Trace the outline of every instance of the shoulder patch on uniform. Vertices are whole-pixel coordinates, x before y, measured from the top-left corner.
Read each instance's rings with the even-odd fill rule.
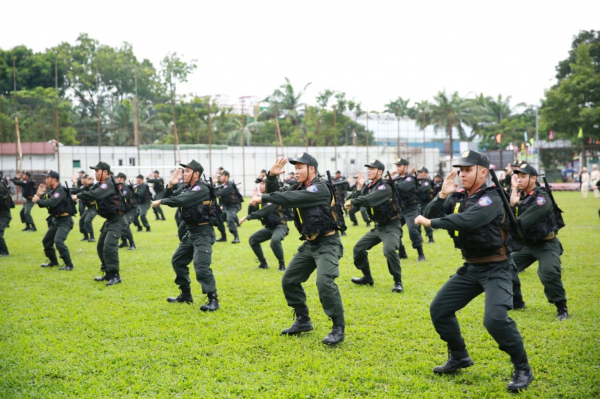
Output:
[[[429,186],[429,182],[424,182],[423,185],[425,186]]]
[[[23,180],[23,183],[26,183],[24,184],[28,183],[28,180]]]
[[[386,190],[386,188],[385,184],[383,184],[379,186],[378,185],[377,190]]]
[[[307,186],[306,191],[310,192],[314,192],[313,193],[318,191],[318,189],[316,185],[312,185],[308,187]]]
[[[224,183],[223,188],[227,188],[228,187],[226,183],[225,185]]]
[[[200,191],[201,189],[202,188],[198,185],[196,186],[194,186],[191,191]]]
[[[127,190],[122,190],[123,195],[124,194],[127,194]]]
[[[487,206],[491,204],[492,204],[492,200],[487,196],[483,196],[485,197],[480,198],[478,202],[479,205],[483,207],[483,206]]]
[[[409,177],[406,177],[405,181],[410,181],[408,182],[412,181],[412,179],[409,175]]]
[[[102,183],[101,185],[100,183],[100,188],[102,189],[106,189],[108,188],[108,184],[106,183]]]
[[[55,192],[53,195],[54,198],[60,198],[60,194],[59,192]]]
[[[268,206],[273,205],[271,204],[273,203],[269,202],[264,205]]]
[[[545,198],[540,196],[541,197],[537,197],[536,201],[538,206],[542,206],[546,204],[546,200]]]

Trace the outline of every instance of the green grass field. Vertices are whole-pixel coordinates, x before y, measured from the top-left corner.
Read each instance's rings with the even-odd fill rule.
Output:
[[[320,344],[332,325],[321,309],[313,277],[305,284],[315,330],[302,336],[284,337],[278,333],[293,322],[291,309],[287,307],[280,286],[281,273],[267,243],[263,244],[271,269],[261,271],[247,242],[250,235],[260,227],[259,221],[246,222],[240,230],[241,245],[215,243],[212,261],[222,307],[218,312],[205,314],[198,309],[205,299],[192,271],[194,305],[168,304],[165,297],[178,294],[170,259],[178,244],[172,208],[165,208],[167,222],[151,222],[152,233],[136,233],[137,251],[120,250],[122,284],[110,288],[92,279],[100,273],[95,244],[79,241],[81,235],[76,227],[67,239],[76,270],[69,272],[39,268],[44,258],[41,241],[45,231],[46,211],[37,207],[33,211],[39,231],[32,233],[20,232],[19,207],[13,210],[13,220],[5,235],[12,256],[0,259],[0,397],[75,398],[150,397],[272,397],[295,398],[332,397],[450,397],[497,398],[510,396],[505,389],[513,369],[508,356],[499,350],[483,326],[483,295],[459,313],[463,334],[475,365],[452,376],[434,376],[431,368],[446,361],[446,348],[435,332],[429,317],[429,304],[440,287],[462,262],[459,251],[453,249],[446,231],[435,231],[436,244],[425,246],[427,262],[416,263],[416,251],[409,250],[409,259],[401,261],[405,293],[392,294],[392,282],[379,246],[370,252],[371,266],[376,283],[373,287],[354,286],[349,278],[359,275],[352,262],[352,246],[366,230],[366,226],[349,227],[338,282],[346,310],[346,341],[333,349]],[[535,377],[531,386],[520,397],[551,398],[600,398],[600,273],[598,255],[600,236],[599,199],[582,200],[580,193],[556,193],[568,226],[559,234],[564,247],[563,276],[571,318],[563,323],[555,319],[556,308],[547,302],[534,265],[521,275],[527,310],[511,312],[523,336]],[[296,230],[292,229],[283,244],[288,262],[300,244]],[[98,231],[103,219],[96,217],[95,226]]]

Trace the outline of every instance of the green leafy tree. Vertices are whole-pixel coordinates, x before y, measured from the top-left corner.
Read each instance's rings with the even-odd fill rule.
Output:
[[[437,93],[433,99],[434,102],[430,104],[430,113],[429,124],[434,126],[435,131],[444,131],[449,141],[449,149],[448,153],[452,154],[453,150],[453,139],[452,135],[453,129],[457,129],[461,138],[472,139],[477,133],[472,131],[472,136],[468,136],[463,126],[468,126],[473,129],[476,125],[477,119],[473,111],[473,101],[459,96],[458,92],[448,95],[445,90]]]
[[[263,114],[260,119],[263,120],[271,119],[275,117],[275,106],[277,109],[278,114],[291,120],[294,125],[297,125],[300,121],[300,113],[299,109],[306,104],[301,103],[301,99],[308,87],[311,83],[307,83],[302,90],[296,92],[289,79],[285,77],[286,82],[277,89],[268,97],[262,100],[269,103],[269,108]]]

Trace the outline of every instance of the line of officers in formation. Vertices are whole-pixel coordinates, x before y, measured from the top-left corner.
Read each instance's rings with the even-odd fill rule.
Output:
[[[385,164],[375,159],[366,164],[366,176],[358,172],[353,188],[337,171],[335,179],[320,177],[317,159],[306,152],[289,159],[279,157],[268,171],[263,171],[250,201],[249,214],[241,219],[237,217],[243,199],[227,171],[219,170],[217,185],[203,179],[204,169],[195,159],[177,169],[165,184],[157,171],[146,182],[154,185],[152,196],[143,176],[137,176],[137,185],[128,184],[123,173],[113,176],[109,164],[101,162],[92,167],[96,179],[82,172],[71,188],[61,186],[58,172],[48,171],[45,183],[35,189],[28,174],[11,180],[21,186],[27,202],[22,219],[29,231],[36,228],[31,218],[29,201],[49,210],[48,230],[43,240],[44,251],[49,260],[42,267],[59,266],[54,246],[65,264],[60,270],[73,270],[73,265],[65,240],[74,223],[72,217],[76,212],[76,200],[85,208],[80,219],[80,230],[87,241],[95,241],[90,221],[96,214],[105,219],[96,245],[103,275],[94,279],[110,285],[120,283],[118,247],[136,248],[129,227],[131,223],[151,231],[146,215],[151,205],[155,211],[157,220],[165,220],[161,205],[176,208],[180,243],[171,260],[181,294],[167,299],[171,303],[193,303],[188,265],[193,262],[196,278],[209,301],[201,306],[201,311],[217,311],[219,306],[216,283],[211,266],[213,243],[227,240],[225,226],[234,237],[232,243],[239,243],[237,227],[248,220],[259,219],[264,227],[251,236],[249,242],[259,261],[259,269],[268,267],[260,244],[269,240],[282,272],[282,288],[288,305],[294,309],[296,320],[281,334],[294,335],[313,330],[303,285],[315,270],[318,293],[324,312],[332,321],[332,329],[322,342],[327,345],[336,345],[345,339],[344,308],[336,280],[343,251],[341,238],[346,232],[345,211],[356,226],[356,212],[366,213],[365,222],[374,226],[353,247],[354,264],[363,274],[351,280],[358,285],[374,285],[368,251],[380,243],[393,281],[392,292],[403,293],[400,259],[408,256],[402,245],[402,224],[407,224],[411,241],[420,261],[425,260],[420,229],[425,228],[429,241],[433,243],[433,229],[447,230],[456,248],[461,250],[464,263],[439,291],[430,305],[431,320],[441,339],[447,343],[449,355],[446,363],[433,369],[438,375],[473,366],[455,314],[481,293],[485,293],[484,325],[501,349],[510,356],[514,369],[508,389],[515,392],[528,387],[533,377],[521,336],[515,322],[508,316],[508,310],[525,308],[518,273],[538,260],[538,274],[549,302],[556,305],[558,318],[562,321],[568,317],[565,291],[562,284],[560,257],[563,250],[556,233],[564,224],[550,190],[538,184],[538,172],[529,164],[515,164],[507,191],[492,184],[489,159],[484,153],[466,150],[445,179],[428,180],[426,168],[420,168],[417,175],[409,173],[409,160],[399,158],[395,163],[396,173],[384,175]],[[0,186],[0,255],[9,256],[2,234],[10,221],[10,208],[14,207],[6,183]],[[281,242],[289,233],[287,222],[293,222],[303,242],[286,268]],[[284,184],[278,180],[288,162],[296,167]],[[215,227],[222,236],[216,240]],[[459,176],[461,189],[455,182]]]

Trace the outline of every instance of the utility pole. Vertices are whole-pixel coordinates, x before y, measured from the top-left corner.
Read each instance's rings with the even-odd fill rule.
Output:
[[[60,133],[59,126],[58,103],[58,96],[59,98],[58,90],[57,67],[57,59],[55,59],[55,91],[56,95],[55,102],[55,113],[56,125],[57,157],[57,171],[60,175]]]
[[[423,110],[422,115],[423,116],[422,123],[423,129],[422,127],[423,133],[423,166],[426,166],[426,151],[425,132],[425,109],[423,106]]]
[[[142,173],[141,172],[141,166],[140,145],[139,122],[138,102],[137,79],[137,70],[134,70],[135,93],[134,102],[134,143],[137,148],[138,170],[138,174]]]
[[[13,96],[14,102],[15,119],[16,135],[17,141],[18,163],[17,168],[20,172],[23,167],[22,153],[20,135],[18,120],[17,109],[17,96],[16,73],[16,60],[17,59],[13,58],[13,70],[14,92],[14,98]]]
[[[368,129],[369,113],[367,108],[365,113],[366,117],[366,147],[367,163],[369,160],[369,133]]]
[[[397,158],[400,158],[400,110],[398,106],[397,111],[397,153]]]
[[[337,121],[336,117],[337,111],[336,106],[333,106],[334,126],[334,153],[335,159],[334,166],[337,172],[337,161],[338,157],[337,150]]]
[[[305,141],[305,148],[306,146],[305,152],[309,153],[308,152],[308,144],[309,140],[308,137],[307,122],[308,116],[307,109],[307,105],[305,105],[304,119],[304,123]]]
[[[172,111],[173,116],[174,146],[174,157],[175,165],[177,165],[181,162],[178,160],[179,144],[177,128],[176,119],[175,109],[176,103],[176,89],[174,83],[173,85],[173,113]]]
[[[245,182],[245,148],[244,127],[245,123],[244,118],[245,118],[244,113],[244,107],[243,98],[242,101],[242,109],[241,107],[242,113],[241,127],[242,143],[242,172],[243,176],[242,178],[242,182]]]
[[[211,174],[212,172],[212,139],[211,118],[210,97],[209,95],[208,99],[207,110],[208,110],[207,117],[207,131],[208,135],[209,155],[209,169]]]
[[[101,159],[101,133],[100,112],[100,98],[99,94],[98,92],[97,98],[97,126],[98,144],[98,148],[99,162]],[[98,71],[98,67],[96,65],[97,85],[97,89],[99,93],[100,88]]]
[[[276,131],[280,144],[282,153],[282,157],[284,157],[284,150],[282,140],[282,138],[278,122],[278,116],[277,107],[275,104],[275,121]]]

